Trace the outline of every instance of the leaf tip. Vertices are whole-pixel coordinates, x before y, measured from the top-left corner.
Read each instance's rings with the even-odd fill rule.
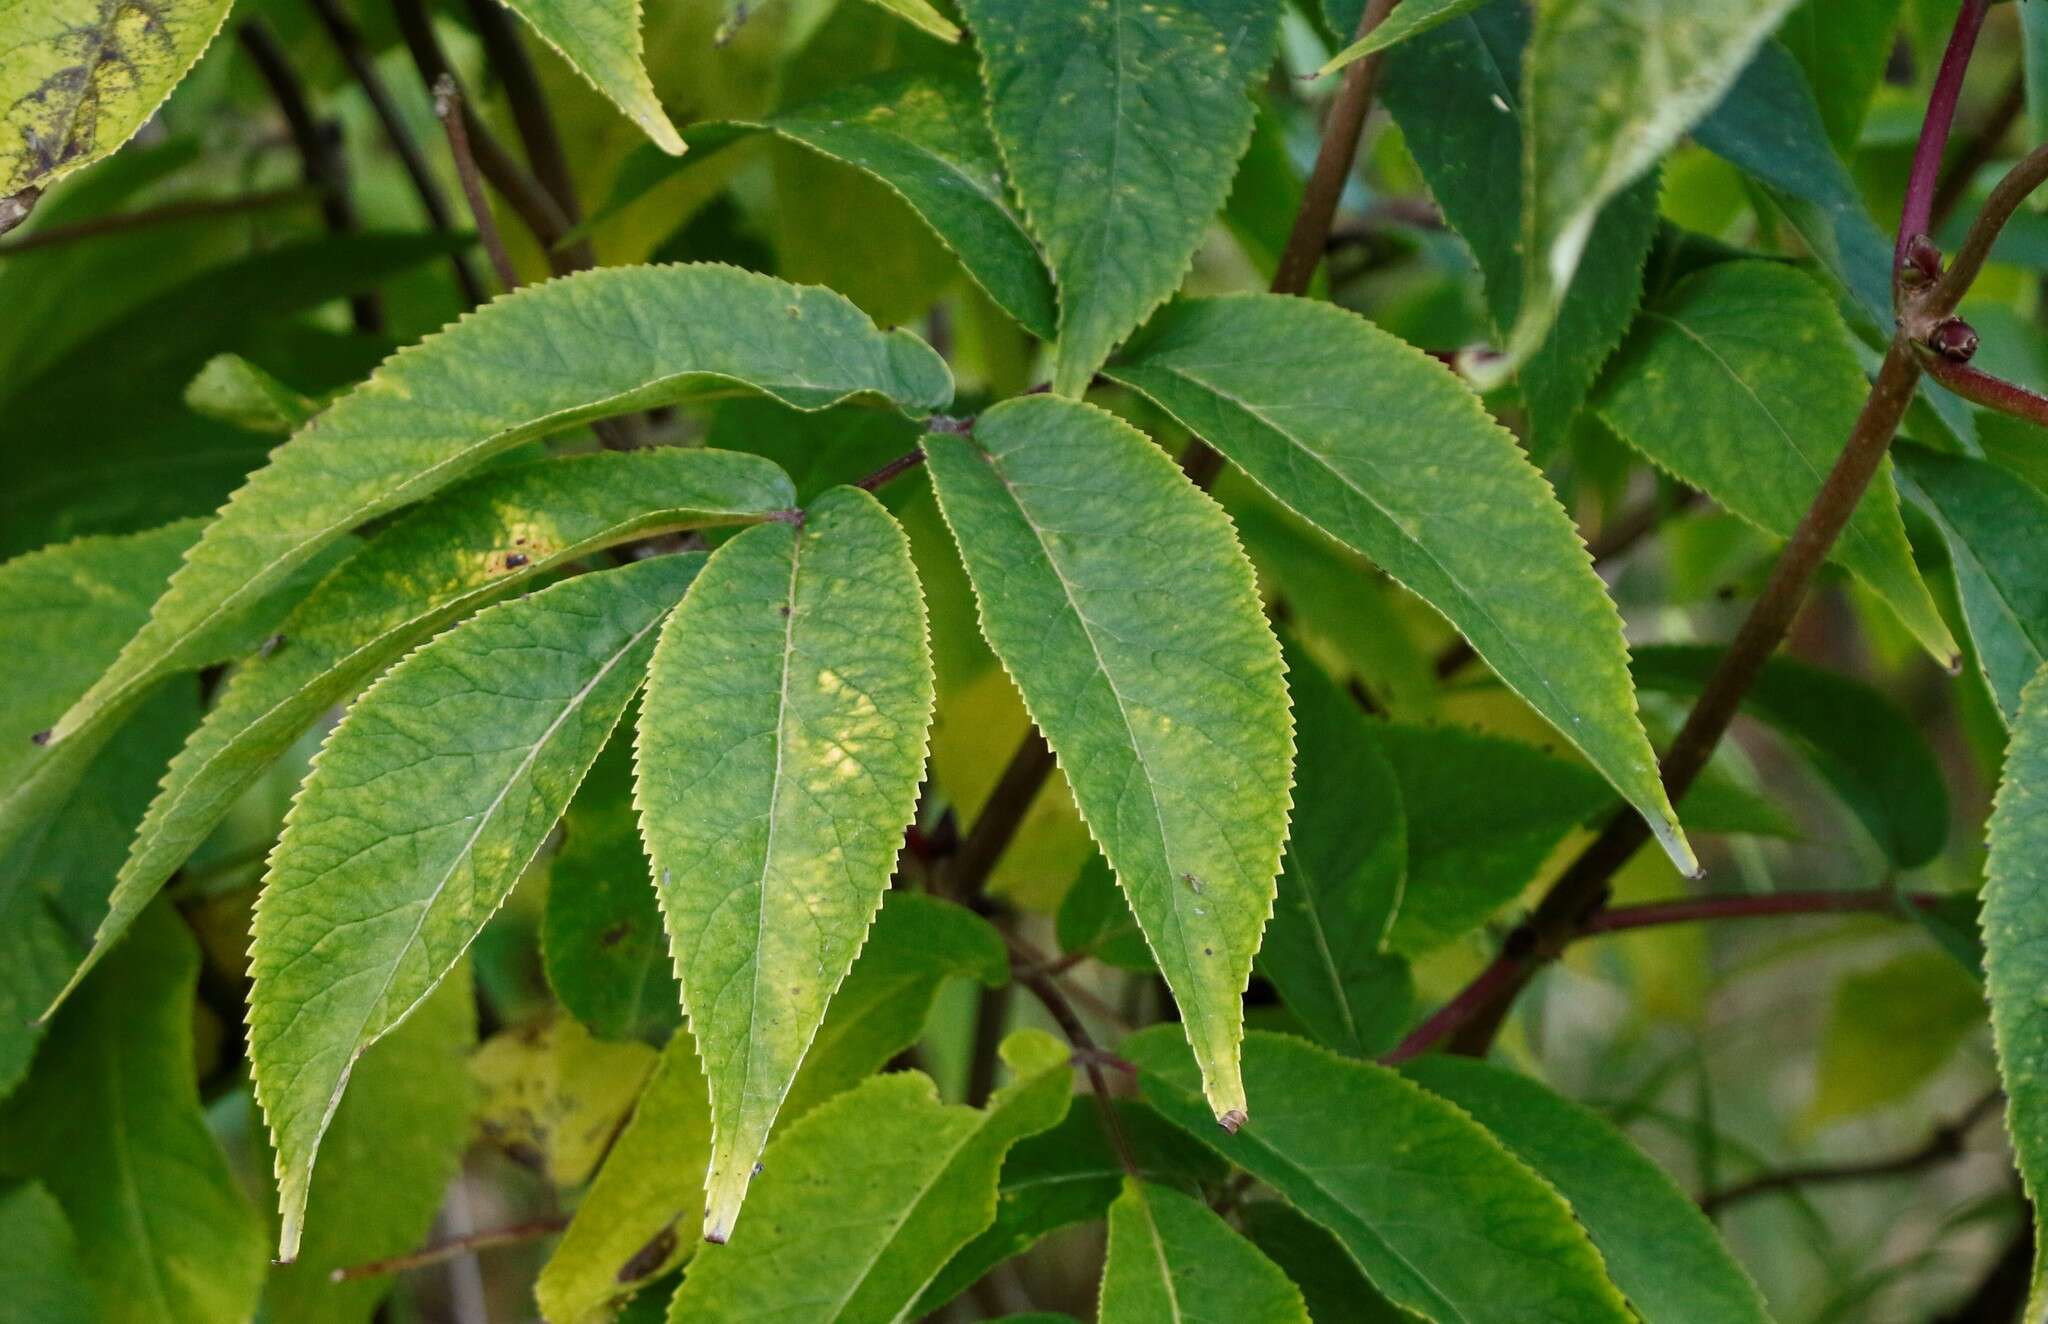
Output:
[[[1217,1123],[1226,1134],[1235,1135],[1248,1119],[1246,1111],[1242,1108],[1228,1108],[1217,1116]]]

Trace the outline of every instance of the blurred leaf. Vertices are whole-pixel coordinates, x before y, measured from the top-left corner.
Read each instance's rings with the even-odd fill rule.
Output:
[[[1072,1094],[1067,1046],[1036,1031],[1016,1031],[1002,1050],[1013,1077],[983,1111],[941,1104],[932,1081],[917,1071],[879,1076],[808,1114],[769,1145],[751,1209],[725,1249],[705,1256],[688,1275],[670,1310],[673,1324],[777,1318],[792,1324],[843,1319],[893,1319],[906,1312],[954,1252],[993,1219],[1003,1156],[1016,1141],[1054,1126],[1066,1113]],[[816,1236],[821,1220],[829,1220],[831,1237]]]
[[[1816,1091],[1806,1117],[1819,1125],[1855,1115],[1910,1096],[1945,1066],[1962,1042],[1984,1023],[1983,990],[1945,953],[1922,949],[1905,954],[1876,967],[1846,975],[1836,988],[1821,1041]]]
[[[1947,841],[1950,811],[1941,768],[1926,739],[1903,712],[1882,693],[1850,677],[1781,657],[1770,660],[1743,700],[1742,710],[1772,726],[1798,749],[1844,801],[1897,868],[1914,868],[1935,859]],[[1638,647],[1632,662],[1639,689],[1691,697],[1699,694],[1721,660],[1723,650],[1708,646],[1667,645]]]
[[[647,133],[649,138],[666,152],[679,155],[685,150],[684,143],[662,107],[642,63],[641,0],[508,0],[506,4],[521,16],[586,79]]]
[[[143,916],[114,959],[102,966],[60,1014],[30,1076],[0,1113],[0,1172],[38,1180],[65,1209],[98,1304],[91,1317],[102,1324],[156,1324],[247,1319],[253,1313],[264,1270],[263,1232],[257,1214],[237,1188],[218,1143],[208,1131],[193,1074],[193,992],[199,965],[197,949],[174,911],[162,904]]]
[[[484,1138],[561,1187],[579,1185],[590,1177],[626,1119],[656,1063],[656,1051],[641,1043],[610,1043],[594,1039],[574,1017],[556,1015],[537,1023],[499,1032],[479,1046],[469,1060],[469,1071],[481,1090],[476,1122]]]
[[[1527,1077],[1484,1062],[1434,1054],[1404,1069],[1420,1085],[1463,1109],[1562,1194],[1602,1256],[1614,1280],[1644,1324],[1770,1324],[1761,1293],[1724,1246],[1714,1226],[1659,1167],[1605,1120]]]
[[[1943,455],[1906,442],[1896,449],[1905,491],[1933,518],[1948,548],[1977,663],[1997,701],[2000,715],[2009,727],[2017,721],[2021,693],[2048,656],[2048,495],[1999,465],[1963,456]]]
[[[1053,391],[1078,398],[1110,351],[1178,288],[1209,222],[1223,204],[1252,128],[1254,108],[1245,91],[1272,59],[1279,5],[1241,0],[1158,0],[1146,6],[1102,5],[1093,0],[963,0],[983,60],[991,127],[1030,225],[1045,248],[1061,296]]]
[[[1061,901],[1055,924],[1060,949],[1069,955],[1081,954],[1119,969],[1145,973],[1158,969],[1150,948],[1108,862],[1098,853],[1093,853]]]
[[[958,42],[962,36],[960,29],[952,23],[927,0],[870,0],[870,2],[910,23],[928,34],[948,42]]]
[[[1632,1317],[1564,1200],[1467,1116],[1382,1066],[1343,1059],[1295,1038],[1260,1032],[1246,1035],[1246,1073],[1252,1096],[1249,1119],[1234,1136],[1215,1128],[1195,1091],[1192,1064],[1170,1027],[1154,1027],[1124,1041],[1122,1053],[1140,1067],[1143,1094],[1165,1117],[1280,1193],[1296,1208],[1334,1234],[1379,1290],[1407,1309],[1439,1324],[1505,1324],[1537,1318],[1624,1322]]]
[[[1602,417],[1637,449],[1732,512],[1779,537],[1790,536],[1851,433],[1869,388],[1831,300],[1809,278],[1780,264],[1740,262],[1717,265],[1686,279],[1645,311],[1612,367],[1598,404]],[[1875,477],[1831,555],[1889,604],[1938,664],[1949,665],[1957,649],[1911,559],[1888,462]]]
[[[1814,88],[1828,139],[1845,155],[1853,152],[1872,96],[1880,84],[1892,52],[1902,0],[1803,0],[1787,17],[1776,36],[1799,62]]]
[[[1981,925],[1981,899],[1972,893],[1943,894],[1933,905],[1907,905],[1903,907],[1942,949],[1981,985],[1986,977],[1985,966],[1986,954]]]
[[[1283,1271],[1200,1200],[1126,1176],[1123,1192],[1109,1208],[1107,1253],[1100,1299],[1101,1318],[1158,1321],[1167,1324],[1200,1321],[1240,1324],[1309,1324],[1301,1292]]]
[[[76,1239],[57,1200],[37,1181],[0,1183],[0,1289],[11,1311],[19,1311],[19,1318],[42,1324],[92,1324],[98,1318],[85,1266],[80,1256]]]
[[[1052,395],[1007,400],[978,416],[971,438],[934,434],[926,443],[934,486],[974,583],[984,633],[1017,684],[1067,775],[1082,813],[1120,881],[1174,995],[1217,1117],[1243,1107],[1237,1063],[1241,1000],[1272,899],[1286,823],[1293,736],[1278,646],[1259,609],[1254,574],[1224,514],[1151,441],[1103,411]]]
[[[454,965],[531,861],[643,680],[657,629],[703,563],[697,556],[674,555],[573,578],[526,598],[493,607],[406,658],[357,702],[328,738],[270,857],[252,942],[249,1042],[256,1087],[278,1151],[281,1260],[296,1256],[315,1156],[357,1056],[398,1025]]]
[[[1241,1207],[1236,1214],[1246,1236],[1282,1268],[1302,1292],[1312,1320],[1322,1324],[1408,1324],[1416,1317],[1388,1302],[1368,1280],[1331,1234],[1280,1200],[1256,1200]]]
[[[239,354],[223,353],[209,359],[185,389],[184,400],[195,412],[252,432],[287,435],[304,424],[320,407],[319,403],[294,390]]]
[[[1341,309],[1280,295],[1181,301],[1153,320],[1109,374],[1147,394],[1304,518],[1372,560],[1451,620],[1509,685],[1580,749],[1641,812],[1667,852],[1689,873],[1693,859],[1656,774],[1654,756],[1635,712],[1619,618],[1575,531],[1542,477],[1470,391],[1423,353]]]
[[[1326,76],[1368,55],[1430,30],[1477,8],[1488,0],[1415,0],[1408,5],[1395,7],[1371,32],[1340,50],[1316,71],[1318,77]]]
[[[714,1134],[705,1235],[716,1242],[729,1233],[775,1114],[882,901],[915,807],[934,695],[924,608],[904,533],[870,494],[837,487],[809,505],[802,527],[777,522],[752,527],[716,550],[660,638],[639,725],[637,801],[693,1034],[708,1070]]]

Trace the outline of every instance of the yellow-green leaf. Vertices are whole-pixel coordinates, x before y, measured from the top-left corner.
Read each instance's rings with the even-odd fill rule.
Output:
[[[507,5],[522,16],[582,76],[644,130],[662,150],[680,156],[687,148],[659,101],[643,63],[641,0],[504,0]]]

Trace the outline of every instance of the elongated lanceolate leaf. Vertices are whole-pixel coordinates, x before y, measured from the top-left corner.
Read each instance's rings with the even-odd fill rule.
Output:
[[[479,476],[396,522],[320,582],[283,624],[269,647],[238,669],[171,766],[121,869],[117,886],[85,964],[88,969],[223,818],[239,794],[324,712],[345,699],[407,650],[456,619],[593,550],[654,532],[755,520],[794,503],[794,492],[782,471],[759,457],[713,450],[662,449],[563,457]]]
[[[2020,1174],[2037,1210],[2048,1189],[2048,1006],[2041,993],[2048,980],[2048,669],[2026,687],[1987,835],[1990,849],[1982,912],[1986,977],[2000,1075],[2007,1093],[2007,1122]],[[2027,1320],[2039,1320],[2044,1304],[2044,1275],[2037,1261]],[[2042,1224],[2036,1213],[2037,1245],[2043,1240]]]
[[[1087,405],[1044,396],[1008,401],[980,415],[971,438],[932,435],[926,446],[940,507],[959,544],[978,600],[982,629],[1065,770],[1082,815],[1115,870],[1179,1007],[1215,1115],[1228,1126],[1241,1120],[1245,1105],[1238,1064],[1243,992],[1273,900],[1289,802],[1294,739],[1277,643],[1262,616],[1253,572],[1226,517],[1159,449],[1129,426]]]
[[[1685,0],[1558,0],[1540,7],[1525,70],[1525,294],[1507,347],[1510,366],[1540,346],[1585,250],[1595,220],[1606,202],[1652,166],[1722,95],[1789,9],[1794,0],[1727,0],[1702,7]]]
[[[325,745],[288,818],[258,902],[251,955],[250,1046],[257,1089],[276,1147],[282,1221],[280,1259],[296,1255],[315,1155],[357,1058],[412,1011],[454,964],[530,862],[643,679],[657,628],[703,563],[695,554],[659,558],[570,580],[533,596],[492,608],[411,655],[359,699]]]
[[[1100,1296],[1100,1317],[1105,1320],[1155,1321],[1159,1324],[1309,1324],[1301,1292],[1274,1263],[1201,1200],[1127,1176],[1122,1193],[1108,1210],[1108,1245]]]
[[[1779,537],[1790,537],[1846,442],[1869,389],[1831,300],[1811,278],[1781,263],[1737,262],[1712,266],[1686,279],[1646,310],[1616,360],[1598,407],[1602,417],[1631,445],[1738,516]],[[1834,559],[1878,593],[1932,656],[1946,666],[1956,658],[1956,647],[1914,565],[1888,461],[1878,473],[1831,553]]]
[[[1196,1092],[1193,1065],[1171,1031],[1155,1027],[1125,1040],[1122,1053],[1140,1067],[1143,1094],[1164,1116],[1260,1180],[1333,1235],[1382,1294],[1433,1324],[1524,1324],[1531,1320],[1626,1324],[1632,1317],[1566,1202],[1465,1113],[1383,1067],[1341,1058],[1301,1040],[1262,1031],[1246,1035],[1246,1074],[1253,1098],[1251,1121],[1233,1137],[1211,1126]]]
[[[506,0],[507,6],[518,13],[590,83],[640,126],[662,150],[679,155],[686,150],[682,139],[662,107],[643,64],[641,0]]]
[[[1897,450],[1905,488],[1934,519],[1950,551],[1959,596],[1979,666],[1997,702],[1998,711],[2009,728],[2017,719],[2022,691],[2048,658],[2048,496],[2005,467],[1968,457],[1942,454],[1904,443]]]
[[[1259,0],[967,0],[962,6],[981,46],[993,131],[1034,231],[1048,254],[1059,291],[1060,318],[1053,387],[1058,394],[1078,397],[1111,349],[1177,288],[1212,217],[1223,204],[1254,121],[1246,88],[1271,59],[1279,6]]]
[[[1478,8],[1490,0],[1410,0],[1407,4],[1399,5],[1367,34],[1342,49],[1316,71],[1318,77],[1327,76],[1366,56],[1428,31]]]
[[[0,49],[6,52],[5,69],[0,71],[0,213],[15,194],[43,187],[115,151],[142,127],[202,54],[224,22],[233,0],[158,0],[147,5],[57,0],[25,0],[0,11]]]
[[[844,298],[720,265],[606,269],[581,273],[507,295],[396,357],[297,433],[239,490],[201,537],[145,625],[111,668],[59,723],[53,737],[61,741],[137,686],[184,660],[196,635],[226,612],[263,591],[343,531],[434,492],[497,451],[591,419],[708,392],[750,387],[801,409],[821,408],[856,395],[878,396],[914,413],[937,409],[951,398],[950,374],[935,353],[905,332],[882,333]]]
[[[1620,619],[1573,527],[1545,480],[1473,396],[1442,365],[1352,313],[1280,295],[1184,301],[1156,318],[1108,373],[1151,397],[1297,513],[1373,561],[1450,620],[1503,680],[1574,744],[1640,813],[1683,873],[1697,868],[1659,779],[1654,755],[1636,713]]]
[[[912,75],[894,74],[833,92],[763,121],[721,123],[692,128],[691,141],[707,153],[750,132],[769,131],[873,175],[903,197],[957,256],[970,277],[1027,330],[1048,341],[1057,333],[1054,288],[1025,224],[1008,197],[1001,160],[984,118],[981,89],[970,77],[933,73]]]
[[[941,1104],[933,1081],[917,1071],[878,1076],[811,1113],[780,1136],[764,1155],[755,1214],[739,1227],[729,1247],[704,1249],[672,1304],[669,1324],[734,1324],[771,1318],[795,1324],[901,1319],[955,1250],[993,1220],[1001,1161],[1014,1142],[1055,1126],[1067,1113],[1073,1089],[1068,1047],[1040,1031],[1016,1031],[1001,1052],[1013,1078],[980,1110]]]
[[[1663,1170],[1604,1119],[1519,1074],[1480,1061],[1437,1055],[1412,1063],[1405,1072],[1434,1094],[1461,1107],[1563,1195],[1600,1252],[1613,1277],[1644,1324],[1770,1324],[1760,1292],[1724,1246],[1714,1226]]]
[[[710,1086],[714,1132],[704,1235],[726,1241],[773,1120],[836,990],[852,964],[887,887],[922,777],[934,687],[923,602],[904,533],[871,495],[837,487],[809,506],[801,528],[779,522],[749,529],[718,549],[661,636],[639,727],[637,798],[690,1024]]]

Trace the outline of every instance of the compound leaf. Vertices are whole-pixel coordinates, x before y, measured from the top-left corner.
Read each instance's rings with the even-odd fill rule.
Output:
[[[988,641],[1013,678],[1067,775],[1080,811],[1116,873],[1175,998],[1216,1116],[1234,1120],[1245,1108],[1238,1064],[1243,992],[1272,903],[1289,802],[1293,733],[1278,646],[1262,616],[1253,572],[1224,513],[1139,432],[1091,406],[1048,395],[1003,402],[979,416],[971,437],[933,435],[926,444],[939,505],[961,548]]]

